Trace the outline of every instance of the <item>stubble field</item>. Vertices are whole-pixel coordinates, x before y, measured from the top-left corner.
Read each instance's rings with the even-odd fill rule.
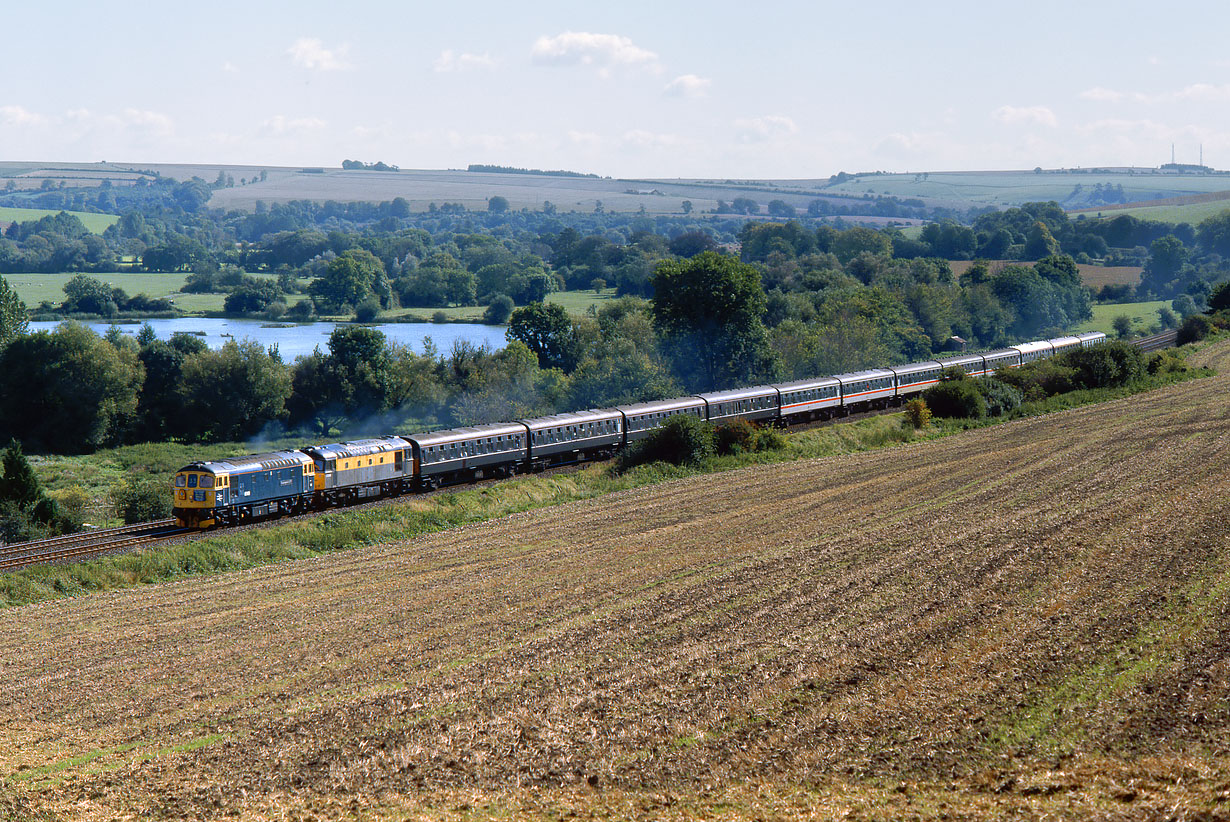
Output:
[[[1227,549],[1228,378],[1220,375],[1105,404],[882,451],[696,477],[440,533],[427,538],[232,574],[10,610],[0,615],[0,808],[15,818],[113,819],[139,816],[277,818],[783,818],[1230,818],[1230,553]],[[1230,344],[1199,355],[1225,373]]]

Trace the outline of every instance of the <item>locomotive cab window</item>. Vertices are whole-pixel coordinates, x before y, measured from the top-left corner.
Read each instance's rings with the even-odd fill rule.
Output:
[[[186,481],[186,477],[182,474],[176,476],[174,480],[175,487],[181,488],[185,487]]]
[[[190,488],[194,488],[198,487],[198,474],[189,474],[188,479],[187,486]]]
[[[214,478],[209,475],[201,475],[200,486],[202,488],[212,488],[214,485]]]

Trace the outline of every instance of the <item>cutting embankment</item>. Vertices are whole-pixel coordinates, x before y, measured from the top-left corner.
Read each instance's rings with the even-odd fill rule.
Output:
[[[1230,476],[1230,376],[1217,376],[1081,409],[881,451],[699,476],[455,529],[415,540],[241,572],[12,609],[0,614],[0,809],[17,818],[108,819],[131,815],[265,818],[539,816],[694,818],[822,817],[921,818],[1230,816]],[[1230,375],[1230,343],[1196,356]]]

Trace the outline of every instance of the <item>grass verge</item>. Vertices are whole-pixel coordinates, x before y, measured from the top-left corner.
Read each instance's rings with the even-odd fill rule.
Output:
[[[787,436],[784,449],[716,457],[690,468],[652,462],[619,475],[609,463],[589,465],[576,473],[526,477],[422,498],[409,497],[402,503],[356,511],[337,511],[318,517],[238,532],[225,532],[185,543],[67,565],[30,567],[0,577],[0,608],[205,574],[245,569],[279,561],[306,558],[340,550],[410,539],[450,528],[675,479],[756,465],[841,455],[946,436],[956,432],[1124,397],[1176,382],[1212,375],[1209,369],[1191,369],[1185,372],[1149,378],[1128,386],[1076,392],[1025,404],[1007,417],[978,420],[937,420],[919,432],[903,424],[903,414],[888,414],[798,432]],[[169,455],[157,445],[148,453],[139,446],[123,454],[129,468],[146,461],[153,470],[165,470],[166,460],[181,461],[182,454]]]

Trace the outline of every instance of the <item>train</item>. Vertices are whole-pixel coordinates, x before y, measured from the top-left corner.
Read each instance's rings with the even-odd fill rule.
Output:
[[[1106,341],[1105,333],[1088,332],[993,350],[817,378],[692,395],[677,398],[401,436],[390,435],[212,461],[193,462],[177,471],[173,480],[173,516],[180,527],[203,529],[232,525],[359,502],[365,499],[428,491],[450,485],[543,470],[553,466],[610,457],[675,416],[688,415],[717,424],[738,419],[764,425],[786,425],[898,405],[939,382],[944,369],[959,368],[975,378]]]

